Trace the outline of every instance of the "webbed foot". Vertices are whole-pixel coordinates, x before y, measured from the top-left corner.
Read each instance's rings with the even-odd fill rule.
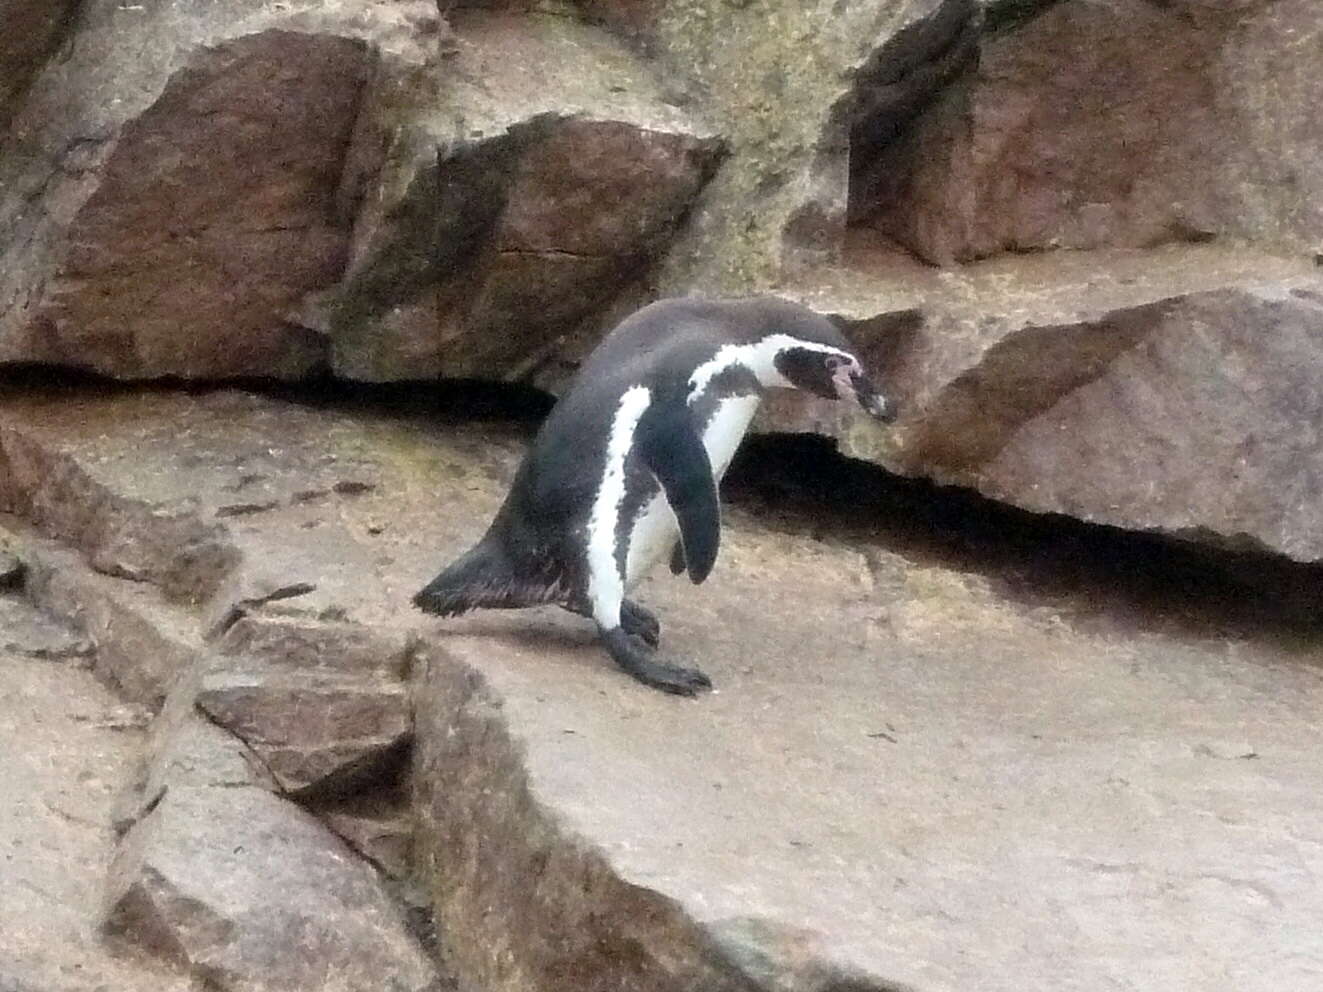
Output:
[[[604,643],[613,660],[627,673],[644,684],[662,691],[679,695],[692,696],[713,686],[710,679],[698,669],[686,668],[658,661],[650,657],[633,642],[622,625],[608,630],[602,630],[601,635]]]

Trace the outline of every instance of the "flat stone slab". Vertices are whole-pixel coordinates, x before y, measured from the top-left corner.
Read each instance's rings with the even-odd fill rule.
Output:
[[[186,977],[157,962],[111,954],[101,943],[97,930],[102,885],[113,842],[111,824],[116,795],[131,777],[143,734],[139,721],[89,672],[0,650],[0,738],[6,742],[3,800],[0,804],[0,990],[22,992],[184,992],[193,988]]]
[[[414,799],[420,826],[415,851],[461,979],[480,989],[913,989],[937,992],[1134,988],[1310,989],[1323,978],[1323,813],[1315,748],[1323,686],[1317,630],[1245,614],[1243,602],[1204,600],[1174,580],[1150,603],[1163,551],[1112,572],[1091,561],[1075,524],[1045,524],[1041,550],[1015,560],[990,536],[965,546],[924,537],[909,508],[816,467],[795,473],[799,488],[829,487],[853,512],[794,510],[784,495],[729,507],[719,566],[701,590],[661,573],[639,591],[661,618],[665,651],[710,673],[718,691],[688,702],[646,690],[614,670],[582,621],[551,609],[440,622],[413,613],[407,598],[487,525],[519,456],[520,430],[493,423],[441,424],[396,412],[317,411],[254,397],[158,395],[86,402],[61,422],[58,403],[37,398],[6,404],[0,426],[85,467],[103,487],[151,503],[145,479],[168,478],[172,497],[188,491],[206,521],[277,437],[281,455],[262,464],[268,509],[219,521],[239,558],[222,598],[265,583],[311,588],[280,605],[417,638]],[[301,501],[349,465],[370,490]],[[1067,582],[1038,581],[1052,558],[1070,563]],[[145,444],[168,426],[183,440],[178,446]]]

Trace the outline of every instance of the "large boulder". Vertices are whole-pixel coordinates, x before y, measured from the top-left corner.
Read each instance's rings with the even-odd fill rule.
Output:
[[[283,317],[308,290],[335,282],[345,262],[349,231],[333,204],[365,79],[383,59],[402,67],[425,61],[425,28],[437,15],[420,5],[351,3],[334,7],[248,0],[222,7],[198,1],[167,7],[91,4],[67,55],[35,80],[0,157],[0,360],[58,362],[125,378],[261,375],[291,378],[321,366],[325,348],[316,337]]]
[[[1115,3],[1058,3],[1024,24],[997,33],[983,42],[978,67],[878,158],[870,184],[855,189],[853,210],[927,260],[946,264],[1013,250],[1142,246],[1225,235],[1275,242],[1294,250],[1319,251],[1323,244],[1323,128],[1316,110],[1323,93],[1318,53],[1323,44],[1323,14],[1312,0],[1194,0],[1163,4],[1125,0]]]
[[[332,368],[346,377],[376,381],[437,376],[520,379],[559,352],[560,338],[612,299],[624,283],[659,256],[715,167],[722,145],[710,128],[681,109],[653,67],[602,30],[552,15],[469,14],[454,19],[455,35],[434,87],[407,94],[372,94],[377,117],[396,123],[388,134],[365,126],[352,157],[359,164],[352,178],[364,204],[355,227],[349,268],[341,285],[310,300],[303,319],[332,338]]]
[[[882,429],[846,405],[786,396],[768,407],[763,428],[837,435],[843,451],[903,473],[968,487],[1027,509],[1228,546],[1262,548],[1305,562],[1323,561],[1323,521],[1310,494],[1323,474],[1316,431],[1323,374],[1323,279],[1311,261],[1205,244],[1150,251],[1065,252],[1003,258],[941,273],[886,254],[858,253],[856,271],[835,270],[798,288],[801,299],[847,323],[902,411],[895,429]]]

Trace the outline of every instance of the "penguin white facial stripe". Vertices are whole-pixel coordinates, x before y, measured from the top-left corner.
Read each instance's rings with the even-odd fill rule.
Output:
[[[775,366],[776,355],[787,348],[795,347],[850,358],[848,353],[830,346],[802,340],[787,334],[773,334],[752,343],[737,345],[732,344],[724,345],[709,359],[697,367],[690,377],[690,402],[703,394],[714,377],[733,365],[742,364],[753,372],[764,387],[791,387],[792,385]]]
[[[620,625],[620,602],[624,595],[624,581],[616,560],[616,531],[618,514],[626,493],[625,464],[639,420],[651,402],[651,393],[645,386],[635,386],[627,390],[622,396],[611,425],[603,473],[589,519],[587,549],[587,560],[589,577],[587,593],[593,608],[594,619],[606,630]]]

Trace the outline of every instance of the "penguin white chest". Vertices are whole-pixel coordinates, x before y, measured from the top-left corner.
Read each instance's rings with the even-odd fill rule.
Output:
[[[705,427],[703,433],[703,442],[708,454],[715,478],[720,481],[745,434],[761,398],[756,395],[729,396],[721,400]]]
[[[679,538],[679,523],[662,493],[658,492],[646,504],[631,528],[626,564],[626,587],[632,586],[661,558],[670,554]],[[721,401],[703,429],[702,440],[711,464],[715,481],[720,481],[743,437],[759,403],[759,396],[731,396]]]

